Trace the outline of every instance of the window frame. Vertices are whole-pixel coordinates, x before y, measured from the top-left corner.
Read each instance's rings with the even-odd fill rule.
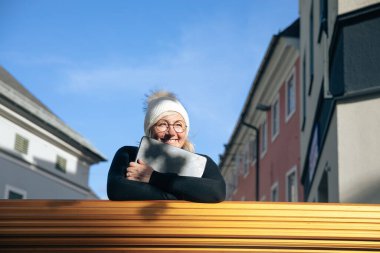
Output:
[[[308,93],[310,96],[312,89],[314,77],[314,53],[314,23],[315,25],[314,18],[314,5],[312,1],[311,6],[309,18],[309,89]]]
[[[297,167],[295,164],[286,174],[286,201],[289,202],[298,202],[298,180]],[[294,200],[290,200],[289,191],[289,176],[291,175],[294,174],[295,178],[294,183],[295,181],[295,198]]]
[[[63,173],[67,173],[67,159],[64,157],[60,155],[58,155],[56,156],[55,169]],[[65,166],[61,167],[62,166],[60,162],[60,161],[64,161],[64,165]]]
[[[226,182],[228,182],[227,192],[226,200],[231,200],[234,194],[236,189],[237,189],[237,180],[235,180],[235,169],[233,168],[229,170],[228,176]]]
[[[272,136],[271,140],[272,142],[276,139],[280,132],[280,98],[278,94],[277,94],[273,104],[272,103],[271,118],[271,136]],[[275,122],[277,122],[277,130],[275,133],[274,125],[275,127]],[[275,110],[277,112],[276,115],[274,114]],[[276,110],[273,108],[277,107],[277,109]]]
[[[241,154],[237,153],[235,154],[234,155],[234,164],[232,170],[232,189],[233,187],[232,195],[234,195],[238,189],[239,179],[240,164],[241,158]]]
[[[260,130],[260,158],[263,158],[265,155],[268,149],[268,127],[267,120],[266,115],[261,125]],[[263,131],[264,130],[266,131]]]
[[[305,55],[307,55],[304,53],[302,61],[303,61],[302,64],[302,120],[301,131],[304,131],[306,124],[306,109],[307,111],[306,102],[306,97],[307,99],[306,90],[307,85],[306,82],[306,59]]]
[[[271,189],[271,202],[279,202],[279,185],[277,181],[276,182],[272,184]],[[276,196],[276,200],[273,199],[273,193],[275,189],[277,194]]]
[[[249,152],[250,162],[251,166],[255,165],[257,160],[257,143],[256,145],[257,139],[258,137],[251,136],[249,142]]]
[[[297,106],[297,102],[296,97],[297,97],[296,92],[296,80],[295,69],[293,68],[290,74],[286,80],[286,86],[285,95],[286,99],[285,100],[285,113],[286,117],[285,118],[285,122],[288,122],[292,117],[295,114]],[[289,90],[290,84],[291,83],[293,87],[292,96],[291,98],[290,98],[289,94]],[[290,112],[289,105],[289,99],[292,99],[293,99],[293,106]]]
[[[28,155],[29,147],[29,139],[22,135],[18,133],[15,134],[14,145],[14,150],[19,153],[24,155]]]
[[[9,199],[9,193],[12,192],[13,192],[22,196],[22,199],[26,199],[27,197],[27,191],[24,190],[20,188],[16,187],[12,185],[6,184],[5,186],[4,199]]]
[[[320,43],[322,36],[323,32],[325,32],[327,36],[328,34],[328,0],[319,0],[319,30],[318,39],[318,43]]]
[[[246,142],[244,146],[243,152],[242,171],[243,169],[242,173],[244,177],[247,177],[249,173],[250,167],[250,160],[249,156],[250,156],[249,148],[250,142]]]

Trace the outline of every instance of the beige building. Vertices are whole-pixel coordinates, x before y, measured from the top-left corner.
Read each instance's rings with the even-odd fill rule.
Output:
[[[380,1],[358,0],[308,0],[299,2],[301,38],[300,43],[301,77],[301,94],[302,98],[301,115],[301,155],[302,181],[305,187],[305,201],[380,203],[380,70]]]
[[[8,72],[0,66],[0,198],[11,199],[94,199],[98,198],[88,185],[90,165],[104,161],[104,156],[98,151],[85,139],[69,127],[27,90]]]

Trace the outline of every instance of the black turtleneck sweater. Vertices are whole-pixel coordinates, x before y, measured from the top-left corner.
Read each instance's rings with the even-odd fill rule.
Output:
[[[226,185],[219,168],[216,164],[210,157],[203,155],[207,160],[205,170],[201,178],[194,177],[180,176],[170,173],[160,173],[153,170],[149,183],[145,183],[136,181],[128,180],[125,175],[130,161],[135,161],[138,149],[137,147],[129,146],[124,146],[117,151],[114,157],[108,174],[107,191],[109,200],[184,200],[196,202],[220,202],[225,199]]]

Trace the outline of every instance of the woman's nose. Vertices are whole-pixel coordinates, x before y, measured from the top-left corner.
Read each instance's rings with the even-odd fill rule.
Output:
[[[172,135],[175,135],[176,133],[175,129],[174,131],[174,126],[173,125],[169,125],[168,129],[168,133]]]

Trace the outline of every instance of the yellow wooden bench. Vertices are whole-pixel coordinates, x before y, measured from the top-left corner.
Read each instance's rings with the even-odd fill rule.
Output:
[[[380,252],[380,205],[330,204],[302,203],[227,202],[212,204],[206,204],[175,201],[132,201],[127,202],[91,201],[18,200],[0,200],[0,252],[174,252],[321,252]]]

